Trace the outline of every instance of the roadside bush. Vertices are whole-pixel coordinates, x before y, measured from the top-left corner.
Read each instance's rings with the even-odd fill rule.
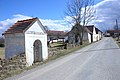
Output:
[[[4,47],[4,44],[0,44],[0,47]]]

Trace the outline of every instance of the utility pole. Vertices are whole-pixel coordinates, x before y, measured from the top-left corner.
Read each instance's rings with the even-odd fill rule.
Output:
[[[119,40],[119,35],[118,26],[118,22],[116,18],[116,28],[118,40]]]
[[[118,22],[116,18],[116,30],[118,30]]]

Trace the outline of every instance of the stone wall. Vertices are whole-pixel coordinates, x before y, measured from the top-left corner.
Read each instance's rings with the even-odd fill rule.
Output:
[[[65,49],[69,49],[68,50],[73,48],[77,46],[80,46],[75,44],[69,44],[67,43],[62,46],[55,48],[48,48],[48,53],[49,57],[53,56],[57,54],[61,51]]]
[[[23,69],[26,67],[26,58],[24,53],[17,55],[12,58],[6,59],[8,60],[4,59],[0,59],[0,77],[5,76],[5,74],[8,74],[13,71]]]
[[[49,48],[48,51],[48,56],[50,57],[56,55],[58,53],[58,49],[53,48]]]

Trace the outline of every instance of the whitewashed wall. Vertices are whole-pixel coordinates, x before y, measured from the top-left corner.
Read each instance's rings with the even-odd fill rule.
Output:
[[[93,42],[97,41],[97,37],[98,35],[96,33],[95,27],[93,27]]]
[[[48,54],[47,39],[47,34],[43,32],[43,31],[40,27],[38,23],[39,22],[35,22],[25,33],[25,47],[26,57],[28,65],[32,65],[34,60],[34,52],[33,48],[34,46],[33,45],[35,41],[36,40],[40,40],[42,44],[42,54],[43,60],[46,60],[48,58]]]
[[[5,36],[5,56],[6,60],[8,58],[10,58],[17,54],[24,53],[25,51],[25,45],[24,47],[25,43],[24,39],[25,40],[24,38],[24,34],[22,33],[17,33],[13,34],[7,34],[3,35]]]
[[[99,30],[98,35],[99,33],[99,41],[102,37],[102,34]]]
[[[88,33],[88,40],[90,44],[91,42],[91,35],[92,34]]]

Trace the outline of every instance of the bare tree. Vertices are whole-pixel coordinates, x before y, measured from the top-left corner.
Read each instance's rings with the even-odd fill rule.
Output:
[[[47,27],[49,26],[44,26],[44,28],[46,31],[51,30]]]
[[[68,2],[67,5],[67,9],[65,13],[66,15],[72,18],[72,19],[73,20],[68,23],[75,24],[75,26],[74,26],[77,30],[78,33],[77,34],[79,35],[80,41],[81,46],[83,43],[83,37],[85,26],[93,19],[95,11],[94,6],[94,0],[71,0],[71,2]]]

